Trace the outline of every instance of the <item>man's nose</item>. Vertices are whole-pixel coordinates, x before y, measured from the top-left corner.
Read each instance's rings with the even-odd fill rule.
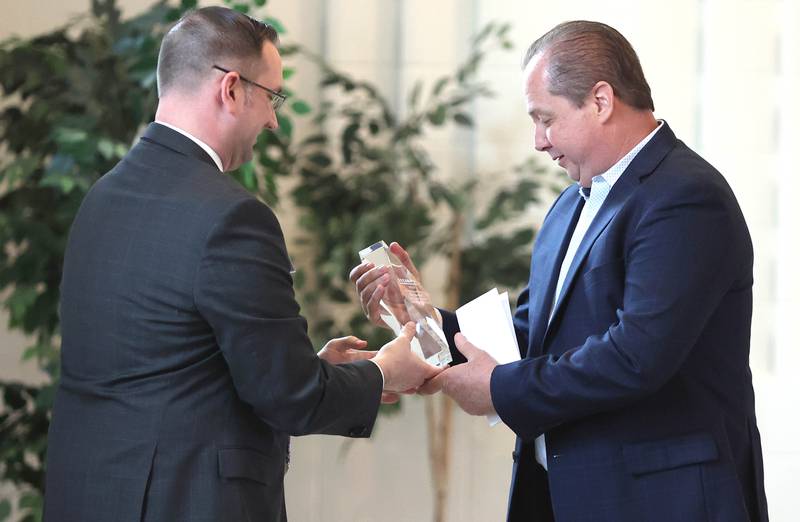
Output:
[[[534,146],[537,151],[546,151],[551,146],[549,141],[546,136],[545,132],[537,126],[534,132]]]
[[[264,128],[270,131],[274,131],[278,129],[279,128],[279,124],[277,118],[277,116],[273,110],[273,114],[269,117],[265,125],[264,124]]]

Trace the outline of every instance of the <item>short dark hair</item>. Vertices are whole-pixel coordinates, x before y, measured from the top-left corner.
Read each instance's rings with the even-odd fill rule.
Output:
[[[611,85],[616,96],[628,105],[641,110],[655,110],[651,92],[637,55],[630,43],[615,29],[605,24],[588,21],[570,21],[559,24],[534,42],[528,49],[523,60],[523,69],[537,54],[546,57],[549,82],[548,89],[551,94],[567,97],[576,107],[582,107],[593,86],[600,81],[606,81]]]
[[[255,75],[261,60],[264,43],[268,41],[278,46],[278,36],[275,28],[235,10],[217,6],[202,8],[188,12],[172,27],[162,40],[158,58],[157,73],[157,82],[159,97],[174,87],[190,90],[212,72],[212,66],[216,64],[231,69],[239,71],[246,75]]]

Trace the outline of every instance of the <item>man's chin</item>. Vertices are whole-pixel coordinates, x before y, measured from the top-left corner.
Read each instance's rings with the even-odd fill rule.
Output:
[[[571,166],[565,166],[567,167],[563,167],[567,173],[570,179],[577,182],[580,181],[580,172],[575,168]]]

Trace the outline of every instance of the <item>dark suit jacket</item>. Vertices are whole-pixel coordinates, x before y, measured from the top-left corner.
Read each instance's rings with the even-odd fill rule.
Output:
[[[547,486],[557,522],[589,521],[638,522],[767,521],[760,439],[754,412],[754,398],[748,362],[752,305],[753,255],[749,233],[736,199],[721,174],[676,138],[665,123],[619,178],[587,232],[575,256],[550,325],[548,319],[561,264],[583,203],[575,185],[565,190],[548,213],[534,246],[529,283],[519,299],[514,321],[523,360],[495,368],[491,381],[492,401],[501,419],[518,435],[509,505],[509,521],[548,520],[540,511],[547,504]],[[534,459],[533,440],[546,432],[548,474],[544,474]],[[448,332],[459,329],[452,315],[446,315]]]
[[[290,435],[320,433],[360,437],[369,436],[378,410],[382,384],[379,368],[369,361],[337,366],[319,360],[307,336],[306,323],[294,298],[288,258],[280,226],[270,209],[217,170],[209,156],[191,140],[161,125],[152,124],[126,157],[90,190],[75,219],[67,246],[61,292],[62,370],[49,437],[44,517],[52,522],[227,521],[276,521],[285,519],[283,483]]]

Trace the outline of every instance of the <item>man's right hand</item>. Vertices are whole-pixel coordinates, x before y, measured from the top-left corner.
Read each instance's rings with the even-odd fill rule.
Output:
[[[362,309],[370,322],[380,327],[389,328],[381,318],[381,300],[386,293],[390,282],[389,267],[376,267],[373,263],[365,261],[353,268],[350,273],[349,279],[356,287]],[[421,281],[418,271],[406,250],[397,243],[393,241],[389,247],[391,253],[395,255],[417,280]],[[398,320],[403,321],[408,320],[408,317],[399,317]]]
[[[384,378],[384,392],[405,392],[414,391],[427,381],[439,374],[442,370],[424,361],[411,351],[410,343],[415,333],[415,325],[412,321],[403,326],[402,334],[394,340],[384,345],[372,359],[381,368]]]

